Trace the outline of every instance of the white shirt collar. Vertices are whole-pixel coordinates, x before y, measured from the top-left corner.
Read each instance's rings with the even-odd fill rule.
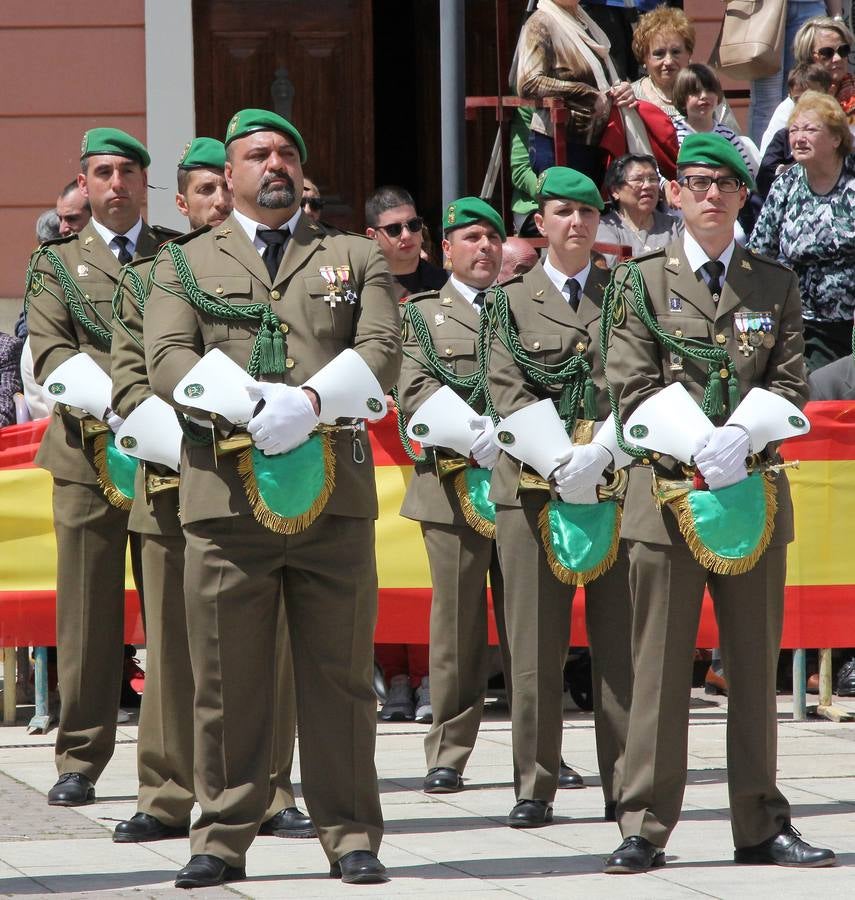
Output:
[[[586,282],[591,270],[591,264],[590,257],[587,264],[584,268],[574,275],[568,275],[562,272],[552,263],[547,254],[542,263],[544,271],[559,292],[564,296],[564,288],[569,277],[574,279],[580,284],[580,295],[584,293]]]
[[[474,300],[478,293],[489,290],[486,288],[478,288],[465,284],[459,280],[452,274],[449,280],[456,291],[474,307]]]
[[[692,271],[696,273],[701,269],[701,274],[705,281],[709,284],[709,276],[701,267],[711,259],[690,233],[687,229],[684,233],[683,243],[685,255]],[[735,241],[731,239],[730,243],[717,259],[724,265],[724,271],[726,275],[735,247]]]
[[[267,246],[257,235],[258,228],[271,231],[270,226],[255,221],[250,218],[236,209],[233,209],[233,214],[236,220],[245,231],[250,241],[261,255]],[[298,208],[294,215],[286,222],[280,226],[279,230],[283,230],[288,229],[293,236],[295,232],[299,218],[302,213],[302,209]]]
[[[92,217],[91,222],[96,231],[102,238],[114,256],[118,257],[119,248],[111,243],[114,237],[121,236],[128,238],[129,242],[127,248],[130,253],[134,255],[143,223],[141,216],[134,225],[123,235],[113,231]]]

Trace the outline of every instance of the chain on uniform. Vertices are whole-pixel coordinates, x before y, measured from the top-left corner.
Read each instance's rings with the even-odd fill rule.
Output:
[[[527,353],[520,340],[518,328],[511,312],[507,293],[498,285],[494,290],[496,301],[494,307],[500,341],[502,332],[506,338],[502,340],[525,377],[538,387],[548,388],[558,383],[562,388],[558,406],[558,412],[568,434],[572,434],[580,409],[585,419],[596,419],[595,391],[589,364],[582,355],[574,356],[562,363],[551,364],[543,363]]]
[[[70,275],[63,261],[50,247],[43,246],[33,254],[27,273],[27,281],[25,290],[26,306],[28,308],[30,296],[39,292],[33,287],[37,282],[40,286],[39,290],[46,290],[60,302],[64,302],[73,317],[94,341],[105,349],[110,349],[112,333],[109,323],[99,324],[86,314],[85,307],[89,307],[97,319],[104,322],[97,309],[86,296]],[[53,270],[62,292],[62,297],[58,296],[46,286],[42,273],[36,271],[37,262],[43,257],[46,259]]]
[[[669,352],[708,364],[709,372],[701,406],[706,415],[714,418],[724,415],[728,409],[735,410],[740,400],[738,379],[733,361],[725,348],[716,347],[697,339],[673,336],[660,327],[650,306],[641,270],[637,263],[628,261],[616,265],[605,292],[601,316],[601,352],[604,370],[606,366],[610,331],[615,324],[621,324],[626,314],[625,306],[627,282],[630,282],[632,307],[646,328]],[[624,443],[623,424],[619,414],[617,399],[609,383],[609,400],[614,416],[619,447],[633,457],[640,458],[647,455],[643,449]],[[726,405],[722,383],[725,379],[728,384]]]
[[[152,277],[152,282],[168,293],[188,301],[196,309],[216,319],[233,322],[242,321],[258,324],[258,329],[247,366],[247,371],[251,376],[284,374],[287,345],[278,316],[264,303],[254,303],[231,307],[200,288],[181,248],[176,243],[168,243],[160,250],[153,266],[153,272],[164,252],[169,254],[184,292],[185,297]]]
[[[479,364],[474,372],[466,376],[459,376],[447,368],[443,359],[437,354],[429,329],[417,304],[409,302],[404,305],[403,317],[404,327],[409,320],[424,359],[419,360],[405,351],[405,355],[419,362],[425,362],[439,381],[465,395],[464,399],[471,405],[476,404],[483,398],[485,412],[495,424],[498,420],[489,390],[487,376],[487,366],[489,354],[489,311],[487,303],[479,314],[478,346],[476,356]],[[397,386],[391,391],[398,411],[397,422],[399,436],[406,454],[413,462],[424,462],[427,456],[415,452],[406,431],[407,423],[399,403]]]

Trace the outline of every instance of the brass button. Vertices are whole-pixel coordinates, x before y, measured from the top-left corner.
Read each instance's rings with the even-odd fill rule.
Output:
[[[86,300],[90,300],[91,299],[89,294],[88,293],[84,293],[84,296]]]
[[[295,360],[292,358],[288,357],[285,361],[285,365],[286,369],[292,369],[295,365]]]
[[[579,341],[576,346],[576,350],[581,353],[586,351],[587,347],[586,343]]]
[[[728,341],[727,340],[726,336],[722,334],[717,334],[715,337],[716,342],[719,344],[724,344]]]
[[[532,346],[534,350],[538,350],[542,347],[539,341],[534,341]]]
[[[724,368],[720,369],[719,374],[722,379],[726,379],[729,377],[729,373],[728,369]]]
[[[270,292],[270,299],[274,301],[278,301],[280,299],[281,295],[279,291],[275,289]]]
[[[289,333],[290,329],[288,325],[288,324],[283,322],[279,325],[279,329],[281,333],[285,334]]]
[[[216,421],[217,417],[217,415],[215,412],[211,412],[209,415],[209,416],[212,421]]]
[[[642,459],[643,466],[644,465],[650,465],[650,460],[646,457]]]
[[[224,290],[222,286],[218,285],[216,289],[215,288],[215,293],[219,294],[223,294]]]
[[[453,354],[453,350],[450,346],[445,348],[445,353],[447,356],[451,356]]]
[[[683,333],[681,329],[676,329],[675,332],[675,337],[679,338],[683,338]]]
[[[656,460],[660,459],[661,455],[659,452],[653,452],[652,457],[655,461]]]

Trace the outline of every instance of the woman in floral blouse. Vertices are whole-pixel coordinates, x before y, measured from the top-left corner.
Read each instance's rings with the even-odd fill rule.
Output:
[[[795,163],[774,181],[749,242],[751,249],[791,265],[799,276],[805,329],[805,357],[810,370],[852,353],[853,313],[855,309],[855,158],[852,154],[853,142],[846,114],[834,97],[809,90],[798,101],[789,119],[789,138]]]

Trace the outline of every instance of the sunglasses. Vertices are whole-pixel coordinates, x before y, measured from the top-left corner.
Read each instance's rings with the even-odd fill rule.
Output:
[[[423,218],[417,216],[403,223],[394,223],[387,225],[377,225],[376,228],[382,231],[390,238],[399,238],[405,226],[411,234],[416,234],[421,232],[423,225]]]
[[[302,208],[308,206],[312,211],[317,212],[323,209],[324,205],[324,201],[321,198],[307,197],[302,199],[301,204]]]
[[[814,51],[814,55],[825,61],[831,61],[835,55],[845,60],[850,56],[851,49],[849,44],[842,44],[835,48],[829,47],[821,47]]]

